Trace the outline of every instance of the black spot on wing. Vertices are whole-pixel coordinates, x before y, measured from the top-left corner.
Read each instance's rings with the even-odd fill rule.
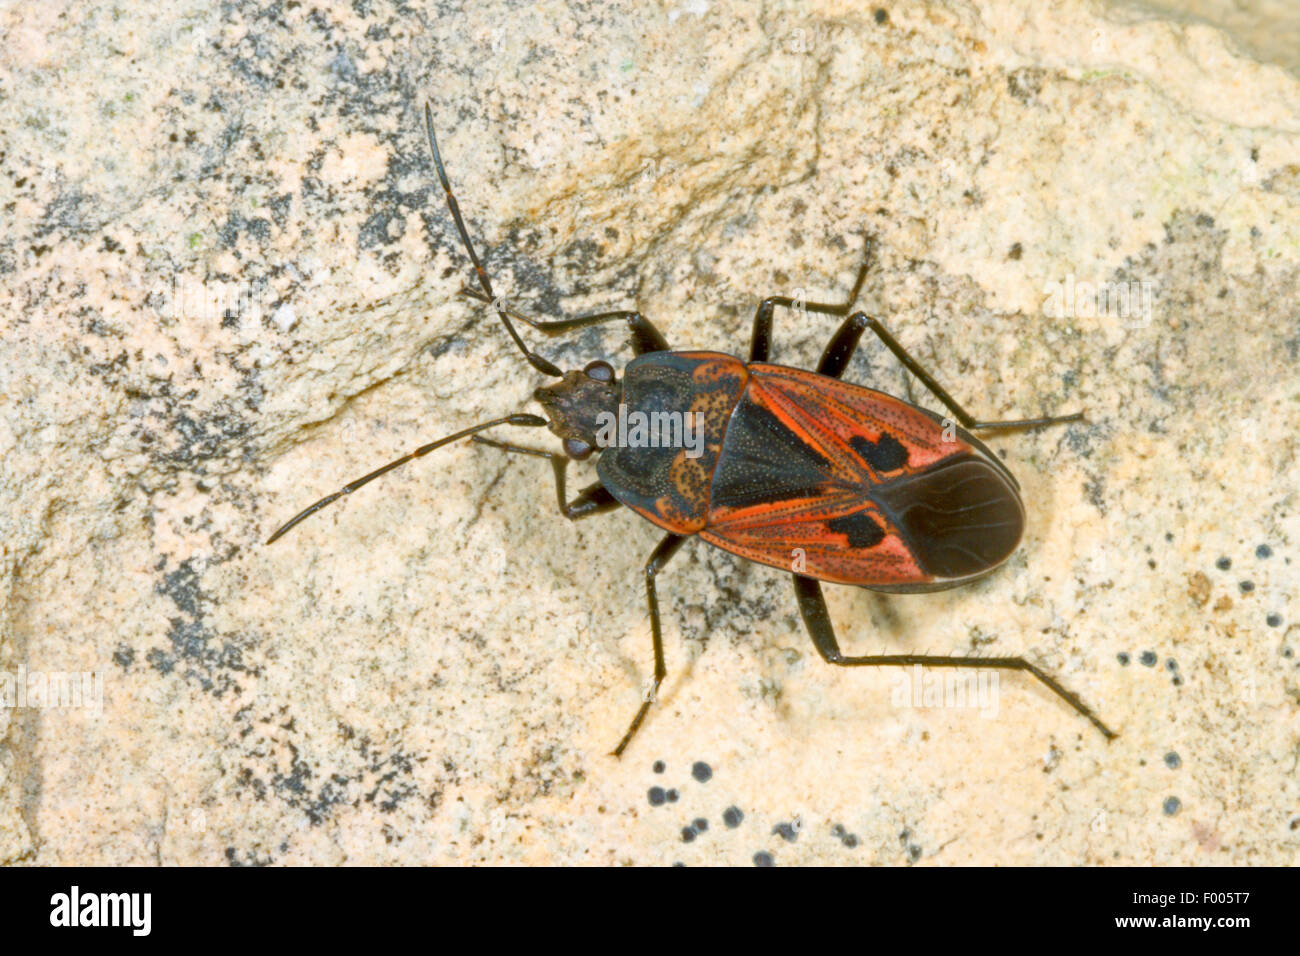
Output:
[[[875,546],[885,539],[885,531],[869,513],[858,512],[827,521],[826,526],[832,533],[841,533],[847,536],[850,549],[867,549]]]
[[[883,431],[878,441],[874,443],[860,436],[853,436],[850,440],[850,445],[867,463],[871,468],[878,472],[891,472],[905,467],[908,461],[908,450],[896,437]]]
[[[831,464],[816,448],[809,445],[793,432],[772,412],[744,397],[733,414],[727,429],[723,452],[714,475],[711,494],[711,507],[740,508],[784,499],[813,497],[822,494],[831,476]]]
[[[919,566],[928,574],[942,578],[963,578],[996,568],[1016,547],[1023,531],[1024,517],[1019,497],[994,466],[977,456],[944,459],[920,474],[901,477],[875,487],[871,493],[902,534]]]

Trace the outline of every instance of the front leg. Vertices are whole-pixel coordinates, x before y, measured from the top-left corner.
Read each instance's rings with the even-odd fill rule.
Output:
[[[564,455],[512,444],[492,439],[482,438],[478,443],[501,449],[511,453],[522,454],[549,459],[554,471],[558,508],[567,519],[574,520],[609,511],[620,506],[620,502],[598,482],[582,489],[572,501],[566,501],[566,471],[570,459]]]
[[[669,350],[669,345],[664,337],[648,318],[634,310],[615,310],[567,319],[551,320],[538,320],[504,307],[502,311],[511,318],[515,318],[546,335],[557,335],[608,322],[622,320],[627,324],[634,353],[639,356],[650,352]],[[465,287],[459,294],[489,304],[494,304],[492,300],[482,292]]]
[[[659,543],[643,567],[652,636],[654,668],[653,681],[626,732],[612,753],[616,758],[622,754],[643,722],[666,674],[661,623],[655,580],[658,573],[689,536],[668,533]],[[569,519],[574,520],[618,507],[620,503],[598,482],[582,490],[572,502],[566,502],[565,473],[569,459],[565,456],[490,439],[483,439],[480,443],[515,453],[550,459],[555,472],[557,497],[560,509]]]
[[[1028,672],[1090,722],[1109,740],[1117,736],[1079,698],[1035,665],[1020,657],[984,658],[907,654],[845,657],[840,650],[819,583],[816,579],[794,573],[793,580],[802,618],[818,652],[826,662],[836,666],[921,666],[1015,670]]]
[[[652,635],[654,660],[654,676],[652,685],[643,696],[643,700],[626,732],[612,753],[616,757],[621,756],[642,723],[651,705],[655,700],[659,687],[666,676],[660,618],[655,581],[656,575],[681,546],[687,536],[670,533],[662,539],[645,564],[644,572]]]

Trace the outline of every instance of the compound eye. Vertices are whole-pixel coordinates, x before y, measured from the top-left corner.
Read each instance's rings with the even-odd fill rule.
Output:
[[[614,378],[614,371],[612,367],[609,363],[598,360],[590,363],[584,368],[584,373],[588,377],[594,380],[604,382],[612,382]]]
[[[572,459],[581,461],[589,457],[593,451],[592,447],[582,440],[573,438],[566,438],[563,442],[564,452]]]

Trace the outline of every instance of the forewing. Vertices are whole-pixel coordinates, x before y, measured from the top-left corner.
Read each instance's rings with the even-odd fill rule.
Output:
[[[907,586],[932,580],[917,564],[904,535],[870,494],[878,485],[922,471],[955,449],[942,441],[942,427],[922,412],[890,396],[802,371],[777,366],[753,365],[749,386],[732,416],[712,486],[708,526],[699,533],[707,541],[750,560],[835,582],[881,586]]]

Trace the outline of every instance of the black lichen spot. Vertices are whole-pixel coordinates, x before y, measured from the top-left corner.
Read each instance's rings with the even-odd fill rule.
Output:
[[[883,8],[875,8],[873,15],[875,22],[879,25],[883,25],[889,22],[889,15],[887,10]]]
[[[675,788],[667,791],[665,795],[668,802],[673,803],[678,801],[680,794]]]
[[[697,760],[692,766],[691,773],[693,778],[700,783],[706,783],[711,779],[713,772],[710,766],[706,763]]]
[[[396,242],[401,239],[404,232],[405,218],[400,210],[388,209],[381,209],[370,216],[360,229],[358,236],[358,245],[363,249],[373,249]]]
[[[697,833],[702,833],[707,831],[709,827],[708,819],[701,817],[693,820],[691,825]]]
[[[792,843],[798,839],[798,827],[791,823],[787,822],[782,822],[773,827],[772,833],[779,836],[787,842]]]
[[[846,535],[850,547],[854,549],[864,549],[876,546],[885,539],[885,532],[872,516],[864,512],[860,512],[826,521],[826,528],[833,533]]]
[[[1260,544],[1256,549],[1255,553],[1257,558],[1262,559],[1267,559],[1271,557],[1273,552],[1269,545],[1265,544]]]
[[[1107,512],[1105,497],[1105,482],[1103,478],[1099,477],[1083,483],[1083,488],[1087,498],[1092,505],[1097,508],[1104,516]]]
[[[1280,626],[1282,622],[1282,616],[1277,613],[1269,613],[1266,618],[1266,623],[1269,627],[1273,627],[1275,628]]]
[[[119,644],[112,656],[113,661],[124,670],[129,670],[134,662],[136,653],[134,649],[124,644]]]
[[[1155,652],[1147,650],[1141,653],[1138,661],[1144,666],[1149,667],[1153,667],[1157,664],[1158,658]]]
[[[1222,571],[1228,571],[1231,567],[1231,558],[1224,556],[1216,560],[1216,567]]]
[[[759,851],[753,855],[753,864],[757,867],[774,867],[775,863],[773,856],[769,853],[765,851]]]
[[[734,805],[723,811],[722,818],[725,825],[728,829],[735,829],[740,825],[744,818],[744,812]]]
[[[897,438],[886,432],[882,432],[879,439],[874,443],[860,436],[854,436],[850,441],[851,447],[877,472],[890,472],[904,467],[908,461],[908,450]]]
[[[146,655],[146,661],[159,673],[165,676],[169,675],[175,670],[175,659],[160,649],[156,648],[149,651]]]
[[[409,779],[414,771],[414,760],[399,750],[381,756],[377,754],[372,756],[369,771],[376,776],[374,788],[365,794],[365,800],[375,804],[383,812],[393,814],[404,800],[418,793],[417,787]],[[336,788],[348,784],[348,779],[338,774],[332,774],[331,783],[321,788],[317,806],[324,810],[336,804],[344,802],[344,794],[336,792]],[[546,787],[544,782],[540,789],[545,793]]]
[[[841,824],[832,825],[831,831],[832,835],[841,841],[843,846],[850,849],[855,848],[858,844],[858,836],[847,832],[846,828]]]
[[[246,852],[241,859],[238,851],[235,847],[231,846],[225,849],[225,855],[228,865],[232,867],[263,867],[268,866],[275,861],[270,856],[259,857],[253,852]]]
[[[1255,586],[1252,580],[1241,580],[1239,584],[1240,591],[1244,594],[1252,592]]]
[[[1164,800],[1163,805],[1163,812],[1167,815],[1172,816],[1177,814],[1181,807],[1181,802],[1177,797],[1171,796]]]
[[[1016,242],[1011,247],[1007,255],[1008,260],[1019,261],[1022,257],[1023,250],[1021,242]]]
[[[1164,757],[1164,762],[1169,769],[1178,769],[1181,765],[1181,759],[1176,752],[1170,751]]]
[[[666,800],[666,794],[663,788],[656,786],[650,788],[647,795],[650,805],[655,806],[660,806],[664,804]]]
[[[213,460],[248,457],[248,450],[243,441],[251,431],[250,423],[231,411],[216,410],[196,418],[185,411],[178,411],[172,422],[172,433],[177,446],[159,454],[160,459],[167,464],[202,474],[204,464]]]
[[[1041,92],[1046,75],[1046,71],[1040,68],[1027,67],[1013,71],[1007,75],[1007,89],[1011,96],[1026,105]]]
[[[1130,655],[1126,652],[1119,652],[1117,655],[1117,659],[1121,666],[1128,666],[1131,660]]]
[[[685,843],[689,843],[694,841],[697,835],[697,831],[692,826],[687,826],[682,829],[681,834],[681,840]]]
[[[283,227],[287,221],[292,204],[293,194],[288,191],[269,202],[269,207],[273,220],[277,226]]]
[[[914,863],[918,861],[923,854],[922,848],[916,844],[910,844],[907,849],[908,858],[910,863]]]
[[[217,228],[218,240],[224,248],[233,248],[238,244],[241,233],[249,234],[262,246],[271,240],[270,223],[262,218],[248,219],[236,213],[231,213],[224,224]]]
[[[175,570],[165,575],[162,585],[157,587],[156,591],[171,598],[181,611],[193,617],[201,616],[200,601],[202,596],[199,581],[199,574],[192,559],[188,559]]]
[[[656,761],[652,767],[653,772],[657,774],[662,774],[666,768],[664,761]]]
[[[257,674],[259,670],[244,663],[244,655],[254,642],[243,635],[222,635],[207,624],[205,616],[206,597],[202,590],[199,570],[194,559],[189,559],[172,572],[165,574],[155,590],[173,601],[182,615],[169,618],[168,639],[171,647],[151,649],[145,656],[146,661],[162,675],[177,673],[187,681],[194,681],[206,692],[219,696],[238,689],[237,673]]]
[[[32,232],[33,238],[40,239],[58,230],[68,236],[87,235],[97,228],[86,221],[90,218],[82,209],[83,204],[87,210],[95,207],[95,198],[77,190],[73,189],[58,194],[46,207],[38,219]]]

